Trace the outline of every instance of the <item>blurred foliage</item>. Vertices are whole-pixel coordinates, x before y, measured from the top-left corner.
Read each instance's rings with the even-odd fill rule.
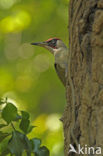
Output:
[[[1,118],[3,121],[2,125],[1,123],[0,126],[0,156],[4,156],[11,155],[20,156],[24,155],[25,152],[26,156],[31,156],[32,153],[35,156],[47,156],[51,155],[48,153],[50,153],[47,147],[45,146],[41,146],[41,141],[39,138],[35,138],[29,139],[27,136],[28,132],[29,134],[35,126],[31,126],[30,121],[30,116],[28,112],[24,111],[21,111],[18,115],[18,110],[16,106],[13,104],[8,102],[7,98],[5,99],[1,99],[0,101],[1,114]],[[5,132],[4,133],[2,129],[6,127],[7,126],[11,126],[12,129],[9,133],[8,130]],[[7,144],[4,149],[2,146],[3,142],[7,137]],[[14,121],[19,124],[19,130],[16,129],[14,125]],[[2,105],[5,107],[1,107]],[[9,140],[8,138],[9,135]],[[5,123],[6,121],[6,125]]]
[[[35,130],[36,137],[40,136],[43,140],[43,143],[47,145],[51,151],[51,156],[59,156],[63,155],[63,142],[62,129],[60,121],[58,120],[61,115],[60,115],[63,111],[65,103],[65,90],[57,76],[53,65],[54,59],[52,55],[46,50],[38,47],[34,47],[30,45],[31,42],[35,42],[47,40],[48,38],[55,37],[61,38],[68,45],[68,28],[67,30],[68,22],[68,0],[0,0],[0,96],[8,97],[10,103],[12,102],[21,109],[25,109],[30,113],[32,118],[32,122],[37,126],[29,136],[33,136]]]

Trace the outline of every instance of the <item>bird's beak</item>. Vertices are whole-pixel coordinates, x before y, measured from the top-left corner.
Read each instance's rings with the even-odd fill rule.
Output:
[[[38,42],[36,43],[31,43],[31,45],[34,45],[43,47],[47,46],[47,42]]]

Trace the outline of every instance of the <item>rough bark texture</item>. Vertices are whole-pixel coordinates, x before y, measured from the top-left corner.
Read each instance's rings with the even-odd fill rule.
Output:
[[[89,146],[96,147],[100,146],[102,148],[102,152],[101,156],[103,156],[103,0],[70,0],[69,9],[69,34],[70,38],[69,45],[70,53],[71,57],[69,59],[70,63],[68,75],[69,85],[66,89],[67,95],[67,106],[64,113],[63,117],[64,133],[65,140],[64,141],[65,146],[64,147],[65,152],[65,156],[74,156],[77,154],[71,153],[68,154],[69,144],[75,145],[73,146],[76,147],[75,137],[77,141],[82,146],[86,145]],[[88,155],[92,156],[92,154]]]

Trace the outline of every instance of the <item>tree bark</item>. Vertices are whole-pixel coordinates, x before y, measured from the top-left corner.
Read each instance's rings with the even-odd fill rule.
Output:
[[[68,78],[69,84],[66,88],[67,102],[67,106],[64,112],[63,118],[64,134],[64,144],[65,156],[75,156],[76,154],[72,152],[68,153],[70,145],[71,143],[77,151],[77,145],[80,144],[83,148],[86,144],[89,147],[101,147],[102,151],[101,156],[103,156],[103,0],[70,0],[69,9],[69,55],[68,59],[69,63],[68,68]],[[86,155],[92,156],[92,152],[91,154],[86,154]],[[82,155],[84,154],[79,154]]]

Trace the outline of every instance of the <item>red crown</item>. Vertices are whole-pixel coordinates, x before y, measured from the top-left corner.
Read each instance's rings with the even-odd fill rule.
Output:
[[[56,38],[51,38],[46,41],[50,41],[54,39],[59,40],[61,39],[54,37]]]

